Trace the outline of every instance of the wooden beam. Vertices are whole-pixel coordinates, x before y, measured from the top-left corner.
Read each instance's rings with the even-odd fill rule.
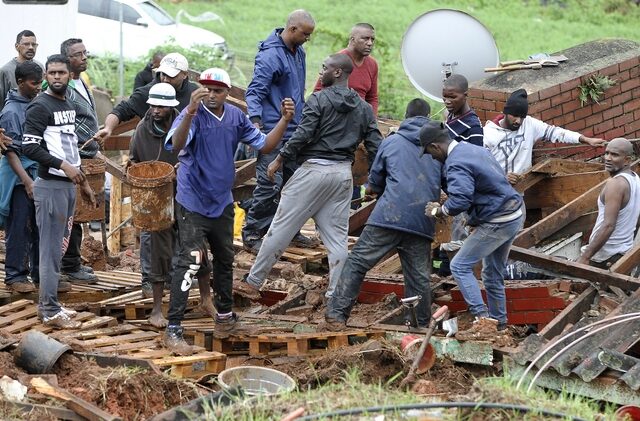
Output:
[[[534,171],[537,172],[543,172],[549,174],[561,175],[600,171],[604,171],[604,165],[599,163],[585,162],[567,159],[552,158],[544,161],[545,165],[541,168]]]
[[[554,233],[547,238],[549,241],[554,240],[561,239],[579,232],[584,233],[585,237],[592,229],[594,227],[598,212],[594,211],[585,214],[579,217],[574,221]]]
[[[112,184],[110,192],[110,212],[109,231],[114,233],[108,239],[107,246],[110,254],[118,254],[120,251],[120,231],[118,230],[114,231],[122,221],[121,206],[122,208],[122,183],[119,179],[114,177],[112,180]]]
[[[612,272],[587,265],[569,261],[565,259],[547,255],[543,253],[516,246],[512,246],[510,251],[509,258],[529,263],[534,266],[553,272],[572,277],[583,279],[608,285],[612,285],[628,291],[634,291],[640,287],[640,281],[629,276]]]
[[[528,209],[549,208],[547,207],[557,208],[566,204],[578,197],[591,187],[601,182],[609,177],[608,171],[597,171],[595,172],[589,172],[573,174],[567,174],[550,176],[529,189],[525,195],[525,201]]]
[[[256,176],[256,167],[257,161],[254,157],[254,159],[246,160],[241,166],[236,168],[235,172],[235,176],[233,188],[238,187]]]
[[[349,235],[354,235],[360,231],[363,228],[376,205],[377,201],[373,200],[360,208],[350,215],[349,220],[349,227],[348,231]]]
[[[621,274],[629,275],[634,268],[640,264],[640,243],[638,243],[621,258],[615,263],[610,267],[610,271]]]
[[[137,125],[140,121],[141,119],[137,116],[132,119],[128,121],[124,122],[122,122],[116,126],[112,132],[112,136],[118,135],[135,129]]]
[[[130,143],[131,139],[131,135],[117,135],[108,137],[104,141],[104,145],[102,150],[107,151],[114,151],[129,150]]]
[[[589,286],[586,290],[581,293],[572,303],[563,310],[537,334],[549,340],[550,340],[562,333],[565,327],[569,324],[574,324],[582,318],[583,313],[589,310],[597,294],[597,290],[593,286]]]

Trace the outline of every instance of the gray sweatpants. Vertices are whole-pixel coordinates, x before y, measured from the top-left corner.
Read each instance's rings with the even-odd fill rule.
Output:
[[[280,201],[272,223],[264,238],[255,262],[247,279],[250,284],[259,288],[294,236],[310,218],[314,219],[322,241],[328,250],[330,281],[326,296],[330,297],[333,292],[348,255],[348,225],[350,200],[352,193],[351,162],[337,162],[331,165],[322,165],[305,162],[294,174],[282,190]]]
[[[40,278],[39,301],[39,310],[43,316],[50,317],[59,312],[61,307],[57,297],[57,292],[60,275],[61,260],[67,249],[73,223],[76,195],[76,186],[71,182],[59,180],[46,180],[37,178],[34,185],[34,199],[40,246],[39,255],[40,264],[39,271]]]

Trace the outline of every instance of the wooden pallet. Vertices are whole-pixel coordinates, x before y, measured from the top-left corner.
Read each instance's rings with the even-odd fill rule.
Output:
[[[0,307],[0,329],[19,336],[31,330],[37,330],[47,334],[55,331],[55,330],[42,324],[37,315],[37,305],[31,300],[21,299]],[[114,326],[118,324],[115,318],[107,316],[98,316],[89,312],[79,312],[75,319],[81,321],[83,325],[76,331],[82,331],[94,329],[106,326]]]
[[[322,332],[302,333],[268,334],[252,336],[242,335],[235,335],[225,339],[212,338],[213,350],[229,355],[272,356],[277,355],[296,356],[317,354],[343,347],[358,344],[374,338],[380,338],[384,336],[384,332],[380,331],[353,330],[342,332]]]

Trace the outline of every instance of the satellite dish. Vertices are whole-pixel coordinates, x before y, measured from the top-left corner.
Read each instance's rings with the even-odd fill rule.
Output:
[[[499,62],[499,52],[491,33],[483,24],[473,17],[461,11],[449,9],[437,9],[426,13],[414,20],[405,33],[402,41],[401,54],[404,69],[412,84],[422,93],[433,100],[441,102],[443,81],[452,73],[463,74],[470,83],[486,77],[484,67],[496,67]]]

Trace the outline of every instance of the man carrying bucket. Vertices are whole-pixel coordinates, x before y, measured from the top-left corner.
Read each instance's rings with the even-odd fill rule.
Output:
[[[177,173],[176,219],[178,223],[179,247],[172,280],[170,306],[168,316],[169,321],[163,343],[172,352],[179,355],[190,355],[194,349],[184,341],[181,325],[191,284],[205,261],[207,251],[205,242],[208,242],[214,257],[213,267],[216,315],[214,336],[227,337],[236,325],[237,317],[232,311],[233,262],[234,258],[233,237],[234,212],[232,193],[235,171],[233,156],[238,144],[242,142],[266,154],[277,146],[295,112],[294,102],[288,98],[282,101],[281,112],[282,116],[274,128],[266,135],[256,128],[240,109],[225,102],[231,87],[231,81],[226,71],[213,67],[201,73],[199,81],[203,86],[192,93],[190,102],[174,122],[165,141],[166,148],[179,154],[180,165]]]

